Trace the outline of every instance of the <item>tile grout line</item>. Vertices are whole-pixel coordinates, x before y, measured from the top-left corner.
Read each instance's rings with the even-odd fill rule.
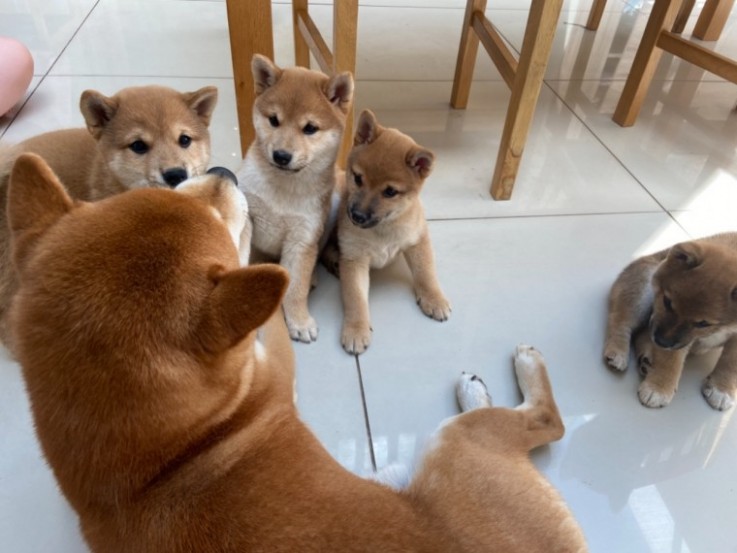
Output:
[[[372,435],[370,424],[367,405],[360,363],[358,355],[354,355],[355,360],[363,410],[365,425],[367,436],[371,463],[374,473],[377,473],[377,468]]]

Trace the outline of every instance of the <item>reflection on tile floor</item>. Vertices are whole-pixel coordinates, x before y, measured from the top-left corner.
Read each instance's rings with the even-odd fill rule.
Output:
[[[600,358],[608,287],[619,270],[632,258],[686,238],[737,229],[737,86],[664,55],[636,126],[624,130],[610,121],[652,3],[638,0],[610,0],[598,33],[583,30],[591,1],[565,1],[548,70],[512,201],[494,203],[487,194],[510,92],[481,53],[467,111],[451,110],[448,101],[464,0],[366,0],[360,8],[356,106],[372,108],[383,124],[400,128],[437,153],[437,166],[423,193],[441,282],[454,307],[450,321],[441,324],[424,317],[415,305],[408,269],[402,260],[372,274],[370,305],[374,330],[372,347],[358,360],[344,353],[339,344],[342,313],[337,280],[323,271],[309,301],[321,330],[317,344],[297,345],[299,405],[304,418],[340,464],[362,476],[393,462],[412,464],[439,422],[457,412],[452,387],[461,369],[477,372],[485,379],[497,405],[513,405],[520,400],[511,370],[511,353],[518,342],[534,343],[544,354],[568,433],[561,441],[534,452],[534,461],[561,492],[582,524],[593,552],[735,553],[737,426],[733,412],[717,413],[700,397],[699,385],[715,358],[694,358],[670,407],[655,411],[641,407],[635,395],[639,380],[635,370],[617,376],[604,368]],[[89,87],[110,94],[125,86],[157,82],[185,91],[214,83],[221,91],[212,125],[213,163],[238,168],[240,151],[224,1],[0,0],[0,32],[27,43],[37,63],[29,101],[0,120],[0,144],[11,143],[50,129],[82,125],[77,98]],[[74,514],[60,495],[36,444],[19,366],[0,354],[0,542],[2,551],[84,553]],[[486,12],[513,49],[520,49],[529,2],[502,0]],[[286,0],[273,5],[277,63],[292,64],[291,11]],[[721,40],[704,46],[737,58],[737,16],[731,16]],[[319,0],[312,15],[330,38],[330,0]]]

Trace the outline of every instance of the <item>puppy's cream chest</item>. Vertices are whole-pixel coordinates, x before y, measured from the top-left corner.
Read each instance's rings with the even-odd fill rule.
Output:
[[[729,340],[733,338],[737,335],[737,325],[732,325],[721,329],[709,336],[696,340],[690,348],[690,352],[698,355],[722,346]]]

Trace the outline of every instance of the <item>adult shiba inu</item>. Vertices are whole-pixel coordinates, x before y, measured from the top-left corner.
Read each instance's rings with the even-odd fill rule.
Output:
[[[530,462],[528,450],[560,438],[564,431],[541,355],[531,347],[519,346],[514,362],[524,401],[517,409],[493,408],[483,383],[475,376],[463,375],[456,390],[464,413],[445,423],[407,488],[400,489],[352,475],[331,458],[299,418],[293,400],[294,356],[279,306],[287,286],[287,271],[273,264],[241,267],[225,213],[207,203],[207,194],[194,198],[168,190],[141,189],[89,204],[75,204],[39,157],[26,155],[17,161],[10,184],[9,217],[20,287],[13,303],[13,329],[40,444],[64,495],[79,515],[83,535],[93,552],[128,553],[371,551],[390,552],[585,551],[583,535],[561,498]],[[263,325],[259,343],[255,332]]]
[[[348,353],[360,354],[369,346],[372,333],[368,305],[369,269],[384,267],[402,252],[412,273],[417,302],[423,313],[441,322],[448,319],[452,307],[441,290],[436,276],[433,252],[423,209],[419,195],[425,180],[432,170],[434,159],[432,152],[416,144],[411,138],[395,129],[385,128],[379,125],[372,111],[365,110],[361,114],[357,125],[353,148],[349,156],[337,226],[339,268],[344,315],[341,343]],[[325,259],[336,255],[326,250]]]
[[[193,92],[182,93],[162,86],[143,86],[124,89],[109,97],[90,89],[81,94],[80,106],[87,128],[61,130],[45,133],[4,149],[0,155],[0,337],[10,348],[5,321],[6,311],[17,284],[11,268],[5,208],[7,183],[13,162],[22,152],[31,152],[42,156],[53,169],[73,198],[86,201],[97,200],[130,189],[144,187],[174,187],[189,177],[205,172],[210,156],[210,139],[208,127],[217,99],[217,88],[209,86]]]
[[[330,77],[318,72],[297,67],[281,69],[264,56],[254,55],[252,67],[257,95],[253,109],[253,118],[256,136],[238,173],[238,178],[246,195],[253,224],[252,247],[258,254],[279,262],[290,273],[290,284],[284,299],[284,316],[292,339],[308,343],[317,339],[318,327],[308,310],[308,297],[314,269],[331,206],[331,198],[336,187],[335,164],[353,93],[353,79],[349,72]]]
[[[675,245],[669,249],[637,259],[624,269],[615,282],[610,293],[608,323],[604,357],[610,367],[622,371],[627,367],[632,336],[639,370],[645,377],[638,391],[640,402],[649,407],[662,407],[670,403],[676,391],[686,357],[690,354],[700,354],[715,348],[722,348],[722,352],[714,369],[703,383],[702,392],[709,405],[718,410],[726,410],[734,405],[737,388],[737,233],[726,233]]]

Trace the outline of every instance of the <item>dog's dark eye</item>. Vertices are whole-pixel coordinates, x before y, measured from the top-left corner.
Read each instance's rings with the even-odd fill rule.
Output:
[[[694,323],[694,327],[699,328],[705,328],[713,325],[705,320],[702,320]]]
[[[383,196],[389,198],[395,197],[398,193],[398,191],[394,188],[390,186],[389,186],[382,192]]]
[[[358,185],[359,187],[363,185],[362,175],[354,173],[354,181],[357,187]]]
[[[146,153],[149,149],[148,145],[144,141],[140,140],[136,140],[129,145],[129,149],[135,153],[141,155]]]
[[[663,304],[666,310],[670,312],[674,311],[673,310],[672,303],[669,297],[664,295],[663,298]]]
[[[178,142],[181,147],[185,148],[189,147],[192,141],[192,139],[189,135],[182,134],[179,138]]]
[[[272,127],[278,127],[280,123],[278,117],[275,115],[271,115],[269,118],[269,123],[270,123]]]
[[[315,134],[319,129],[319,128],[314,125],[310,123],[308,123],[302,129],[304,134],[309,135]]]

